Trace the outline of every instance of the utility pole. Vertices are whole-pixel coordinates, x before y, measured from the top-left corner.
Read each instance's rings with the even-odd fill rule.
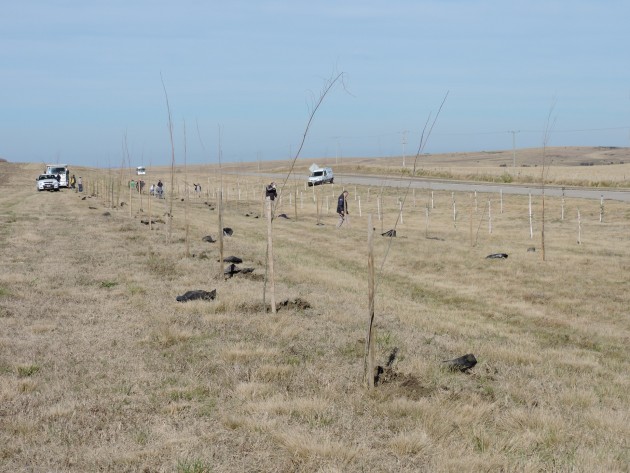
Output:
[[[407,143],[407,134],[409,131],[410,130],[405,130],[401,132],[402,134],[402,146],[403,150],[402,163],[402,167],[405,168],[405,147]]]
[[[508,131],[508,133],[512,133],[513,151],[513,164],[514,172],[516,172],[516,168],[515,149],[515,135],[518,133],[520,133],[520,130],[510,130],[512,131]]]

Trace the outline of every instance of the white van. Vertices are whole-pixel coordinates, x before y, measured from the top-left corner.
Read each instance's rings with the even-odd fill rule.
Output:
[[[312,186],[322,184],[324,184],[328,182],[332,184],[334,180],[334,176],[332,168],[329,167],[323,168],[314,165],[309,168],[311,173],[308,179],[308,186]]]
[[[138,166],[136,169],[137,175],[146,175],[146,168],[143,166]]]

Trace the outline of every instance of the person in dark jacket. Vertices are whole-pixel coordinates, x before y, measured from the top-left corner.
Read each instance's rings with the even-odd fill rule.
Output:
[[[266,185],[266,197],[268,197],[273,201],[277,197],[277,193],[276,186],[275,182],[271,182],[267,187]]]
[[[338,198],[337,208],[337,212],[339,216],[339,221],[336,227],[340,227],[345,221],[347,215],[349,214],[347,206],[348,191],[344,190]]]

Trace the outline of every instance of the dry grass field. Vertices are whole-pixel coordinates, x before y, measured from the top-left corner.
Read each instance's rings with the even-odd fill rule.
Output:
[[[350,187],[350,223],[337,230],[334,208],[340,185],[304,189],[303,182],[289,182],[275,211],[290,217],[274,219],[275,294],[280,307],[276,315],[267,312],[263,303],[267,226],[262,214],[262,179],[238,174],[224,175],[224,226],[235,230],[224,242],[224,254],[239,256],[254,273],[219,278],[218,244],[201,241],[208,234],[217,239],[216,172],[190,167],[187,182],[202,182],[203,196],[191,196],[186,210],[183,170],[178,169],[170,242],[168,236],[168,200],[151,199],[152,228],[140,222],[149,218],[149,197],[117,190],[111,203],[113,172],[81,170],[86,187],[84,194],[65,189],[57,193],[36,193],[34,180],[41,165],[0,163],[0,470],[14,472],[483,472],[628,472],[630,461],[630,290],[630,207],[608,200],[600,223],[600,202],[566,199],[564,220],[559,199],[546,198],[546,261],[540,257],[541,199],[533,200],[533,239],[530,235],[527,197],[505,195],[501,206],[498,195],[455,194],[455,213],[450,192],[434,192],[433,208],[426,193],[408,194],[395,239],[379,235],[395,226],[404,190],[383,189],[382,220],[377,217],[377,188]],[[382,366],[396,347],[396,361],[372,391],[362,384],[368,311],[367,288],[367,213],[372,213],[375,228],[377,360]],[[448,371],[442,361],[472,352],[479,362],[468,374]],[[214,301],[176,302],[176,296],[193,289],[218,290]],[[146,176],[151,182],[161,177],[170,193],[169,178],[165,172]],[[509,259],[485,259],[497,251],[509,254]],[[578,208],[581,216],[581,241],[578,245]],[[491,200],[491,232],[487,200]]]

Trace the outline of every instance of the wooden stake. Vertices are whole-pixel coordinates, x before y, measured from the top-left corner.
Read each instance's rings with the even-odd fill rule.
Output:
[[[265,206],[266,192],[264,184],[262,187],[261,198],[261,214],[264,214],[265,210]]]
[[[374,303],[375,293],[375,276],[374,265],[373,238],[374,232],[371,214],[368,217],[368,325],[365,345],[364,372],[364,381],[369,389],[374,389],[375,339],[374,320],[375,314],[375,307]]]
[[[473,237],[473,197],[471,192],[470,197],[470,216],[469,214],[470,220],[470,246],[472,247],[474,246]]]
[[[225,277],[224,273],[223,250],[223,212],[222,191],[219,189],[217,202],[218,210],[218,223],[219,231],[218,235],[219,251],[219,281],[223,280]]]
[[[491,205],[491,201],[492,200],[488,199],[488,204],[489,226],[489,234],[492,234],[492,216]]]
[[[273,245],[272,222],[272,204],[271,200],[267,196],[266,203],[268,230],[267,234],[268,238],[268,269],[270,288],[270,294],[271,310],[272,314],[276,314],[275,289],[274,274]]]
[[[128,184],[129,190],[129,201],[130,217],[133,217],[132,208],[132,192],[131,183]]]
[[[529,215],[530,235],[530,239],[533,239],[533,223],[532,206],[532,202],[531,191],[529,194]]]

